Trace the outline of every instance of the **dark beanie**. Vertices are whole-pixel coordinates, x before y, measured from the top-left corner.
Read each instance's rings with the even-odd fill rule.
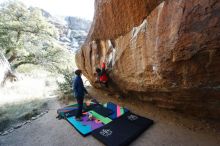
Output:
[[[75,74],[79,76],[82,72],[80,69],[77,69],[75,72]]]

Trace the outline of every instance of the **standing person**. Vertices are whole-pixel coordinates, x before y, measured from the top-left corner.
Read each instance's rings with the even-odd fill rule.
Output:
[[[80,121],[82,116],[82,114],[83,102],[85,93],[88,94],[88,93],[83,84],[82,77],[81,79],[82,71],[79,69],[78,68],[75,72],[76,76],[74,80],[73,81],[73,85],[74,95],[77,100],[78,105],[78,109],[76,117],[76,120]]]

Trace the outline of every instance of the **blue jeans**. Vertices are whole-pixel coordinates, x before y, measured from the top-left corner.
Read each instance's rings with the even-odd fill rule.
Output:
[[[82,116],[83,103],[84,97],[76,97],[78,105],[78,110],[77,111],[76,118],[78,118]]]

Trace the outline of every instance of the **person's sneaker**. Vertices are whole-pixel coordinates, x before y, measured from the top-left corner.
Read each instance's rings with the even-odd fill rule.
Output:
[[[77,120],[75,121],[82,121],[82,119],[83,118],[79,117],[74,118]]]
[[[56,118],[59,120],[63,119],[62,118],[59,114]]]

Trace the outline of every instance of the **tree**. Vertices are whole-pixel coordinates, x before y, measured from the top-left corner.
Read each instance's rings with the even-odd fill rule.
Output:
[[[1,58],[6,58],[11,67],[15,70],[17,68],[22,65],[27,64],[39,65],[51,68],[51,66],[59,66],[62,60],[65,51],[57,42],[58,32],[54,25],[48,22],[42,14],[41,10],[37,8],[27,8],[23,3],[16,1],[10,1],[1,5],[0,10],[0,51],[3,56],[5,56]]]
[[[8,60],[9,63],[15,68],[23,64],[41,64],[43,65],[49,62],[54,62],[53,57],[63,51],[59,48],[55,46],[55,40],[58,34],[56,28],[45,19],[42,15],[42,10],[35,8],[28,8],[20,2],[9,2],[3,4],[0,10],[0,47],[4,50],[1,50]]]

